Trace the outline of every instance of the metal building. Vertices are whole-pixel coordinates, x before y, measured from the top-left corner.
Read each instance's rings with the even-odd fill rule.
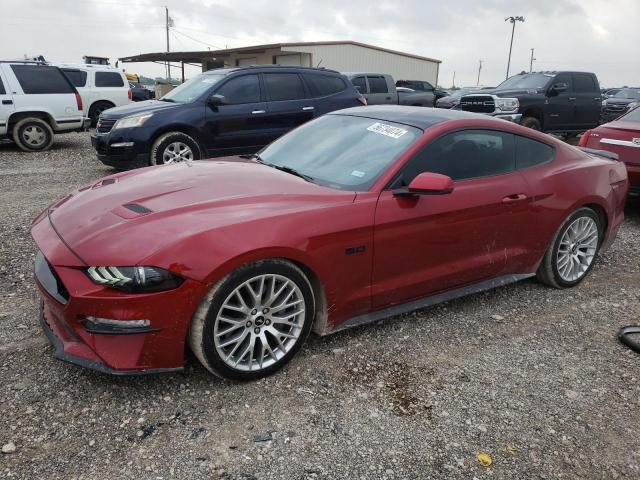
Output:
[[[440,60],[397,51],[352,41],[327,41],[325,42],[303,42],[270,44],[228,49],[185,52],[170,52],[150,53],[120,58],[121,62],[178,62],[190,64],[201,64],[203,71],[214,68],[266,64],[277,64],[289,66],[304,66],[323,67],[340,71],[383,73],[392,75],[395,79],[418,80],[425,80],[437,86]]]

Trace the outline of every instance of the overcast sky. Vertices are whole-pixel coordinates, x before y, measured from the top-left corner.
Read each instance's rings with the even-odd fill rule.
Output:
[[[480,84],[492,86],[504,80],[511,26],[503,17],[522,15],[527,21],[516,24],[511,73],[529,69],[530,48],[535,48],[534,70],[575,69],[596,72],[603,86],[640,85],[640,0],[437,0],[322,0],[233,0],[0,0],[0,59],[42,55],[50,61],[82,62],[82,55],[109,56],[113,63],[118,57],[165,50],[164,5],[168,5],[174,24],[170,38],[171,50],[201,50],[291,41],[353,40],[442,60],[439,83],[449,88],[456,71],[456,86],[476,85],[479,59],[483,61]],[[126,65],[128,71],[154,77],[163,73],[163,66],[147,63]],[[190,66],[185,73],[192,76],[199,70]]]

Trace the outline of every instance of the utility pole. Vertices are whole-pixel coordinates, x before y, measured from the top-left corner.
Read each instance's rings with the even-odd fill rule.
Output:
[[[168,54],[170,50],[169,39],[169,33],[170,19],[167,6],[165,6],[166,22],[166,51]],[[167,58],[166,73],[167,71],[167,80],[170,80],[171,76],[170,69],[170,62]]]
[[[511,16],[505,18],[505,21],[509,21],[512,25],[512,31],[510,44],[508,62],[507,69],[506,78],[509,78],[510,60],[511,58],[513,42],[515,30],[515,25],[517,21],[523,22],[525,21],[524,17],[520,16]]]
[[[482,60],[479,60],[478,76],[477,79],[477,86],[479,86],[480,75],[482,67]]]
[[[455,79],[456,73],[454,70],[453,75],[452,88],[455,88]]]
[[[535,58],[534,57],[534,48],[529,49],[531,50],[530,67],[530,72],[532,72],[532,70],[533,62],[537,59]]]

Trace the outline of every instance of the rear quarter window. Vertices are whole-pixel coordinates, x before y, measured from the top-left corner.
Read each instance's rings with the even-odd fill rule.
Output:
[[[95,87],[124,87],[124,81],[119,72],[95,72]]]
[[[25,94],[64,94],[75,93],[73,86],[61,70],[55,67],[39,65],[10,65],[22,89]]]
[[[529,138],[515,135],[516,159],[516,169],[523,169],[532,167],[550,162],[554,159],[555,153],[554,149],[550,146],[544,143]]]
[[[0,95],[2,95],[6,94],[6,93],[2,80],[2,78],[0,78]]]
[[[318,97],[327,96],[344,91],[348,87],[342,78],[328,75],[310,74],[304,74],[303,76],[307,82],[313,96]]]

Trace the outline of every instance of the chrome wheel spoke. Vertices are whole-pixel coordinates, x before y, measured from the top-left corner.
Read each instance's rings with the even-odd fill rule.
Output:
[[[584,275],[591,265],[595,256],[599,239],[599,234],[596,222],[590,217],[585,216],[574,220],[565,231],[560,241],[556,257],[556,267],[559,274],[563,280],[572,282],[579,279]]]
[[[220,308],[214,326],[214,343],[220,358],[231,368],[244,371],[256,371],[267,368],[282,359],[298,341],[304,324],[305,312],[305,301],[301,290],[295,283],[286,277],[274,274],[266,274],[256,276],[238,285],[227,297]]]

